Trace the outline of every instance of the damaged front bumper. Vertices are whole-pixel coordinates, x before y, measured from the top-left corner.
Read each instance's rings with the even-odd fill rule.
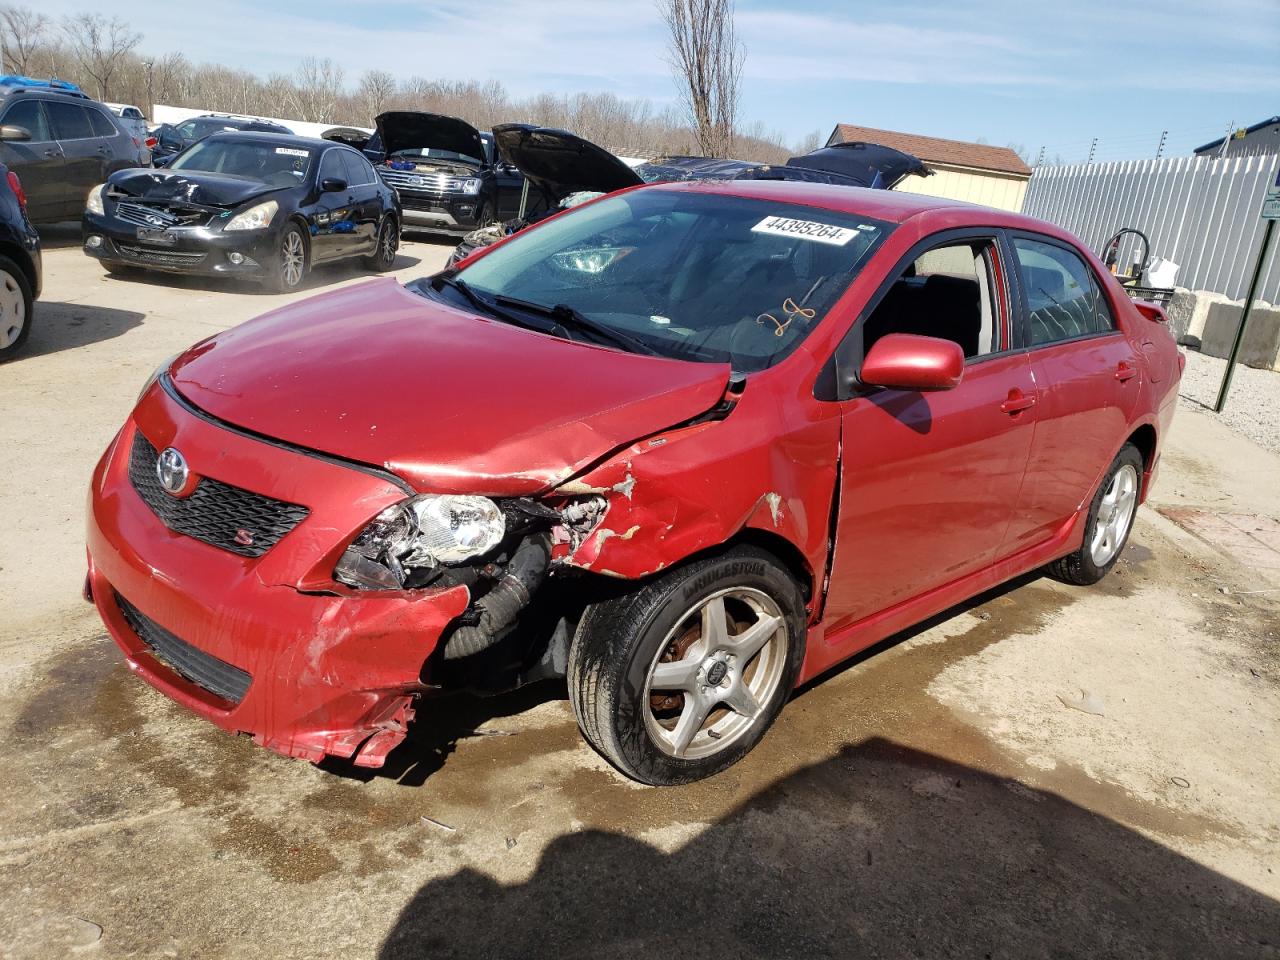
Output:
[[[190,414],[155,385],[98,464],[90,493],[87,532],[89,563],[87,591],[132,670],[163,693],[226,730],[251,735],[257,743],[279,753],[316,762],[327,756],[352,757],[357,765],[377,767],[404,737],[416,696],[425,690],[422,668],[452,622],[468,607],[466,586],[376,593],[350,591],[325,580],[346,538],[381,507],[402,497],[404,491],[385,478],[226,430]],[[145,502],[130,477],[130,459],[137,430],[158,450],[171,446],[182,451],[193,473],[308,508],[310,514],[260,557],[245,557],[168,528]],[[323,491],[323,500],[312,500],[308,491]]]

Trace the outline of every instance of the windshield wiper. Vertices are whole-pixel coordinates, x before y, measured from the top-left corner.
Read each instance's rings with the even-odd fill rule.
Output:
[[[430,282],[433,289],[439,290],[446,285],[457,291],[473,306],[484,314],[516,326],[541,332],[548,332],[547,328],[526,321],[516,315],[502,309],[476,292],[469,284],[450,273],[441,273],[432,278]]]
[[[494,295],[495,302],[549,317],[567,332],[570,327],[607,341],[628,351],[651,356],[661,356],[660,352],[639,339],[589,317],[569,305],[562,303],[549,306],[502,295]]]

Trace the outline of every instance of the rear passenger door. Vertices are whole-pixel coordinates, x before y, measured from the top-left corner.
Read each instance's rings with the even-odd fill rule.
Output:
[[[1061,529],[1087,499],[1125,437],[1142,385],[1138,352],[1116,322],[1113,304],[1086,259],[1068,243],[1039,234],[1015,232],[1009,238],[1017,263],[1021,327],[1036,384],[1037,424],[1026,479],[1007,547],[1010,552],[1047,540]]]
[[[344,149],[338,151],[346,174],[355,227],[350,253],[372,253],[376,246],[382,211],[382,206],[377,177],[369,163],[353,150]]]
[[[29,202],[29,216],[35,222],[47,222],[64,217],[67,203],[67,191],[65,183],[65,164],[61,148],[54,138],[44,109],[39,99],[23,98],[11,104],[0,116],[0,124],[22,127],[31,134],[29,141],[7,141],[0,144],[0,158],[20,179]]]
[[[63,101],[47,100],[44,105],[52,127],[52,131],[64,155],[64,177],[66,188],[64,214],[70,217],[79,217],[90,189],[105,180],[104,171],[111,153],[104,139],[95,135],[89,116],[84,107],[77,103]]]

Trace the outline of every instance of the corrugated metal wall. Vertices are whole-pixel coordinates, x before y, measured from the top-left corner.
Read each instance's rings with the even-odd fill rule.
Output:
[[[1059,225],[1076,234],[1096,252],[1121,227],[1132,226],[1143,230],[1151,240],[1152,254],[1178,262],[1177,286],[1220,293],[1237,300],[1244,297],[1261,242],[1265,222],[1258,216],[1268,183],[1275,183],[1280,155],[1213,158],[1190,157],[1037,168],[1030,182],[1022,212]],[[1280,242],[1273,242],[1259,296],[1272,303],[1280,302]],[[1121,249],[1121,266],[1130,262],[1133,248],[1128,244]]]

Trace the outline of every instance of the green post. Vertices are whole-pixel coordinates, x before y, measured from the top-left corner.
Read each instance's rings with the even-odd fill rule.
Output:
[[[1224,408],[1230,386],[1237,357],[1242,347],[1243,340],[1255,297],[1263,274],[1275,224],[1275,219],[1267,219],[1261,246],[1247,295],[1241,318],[1227,362],[1226,368],[1214,410],[1220,413]]]

